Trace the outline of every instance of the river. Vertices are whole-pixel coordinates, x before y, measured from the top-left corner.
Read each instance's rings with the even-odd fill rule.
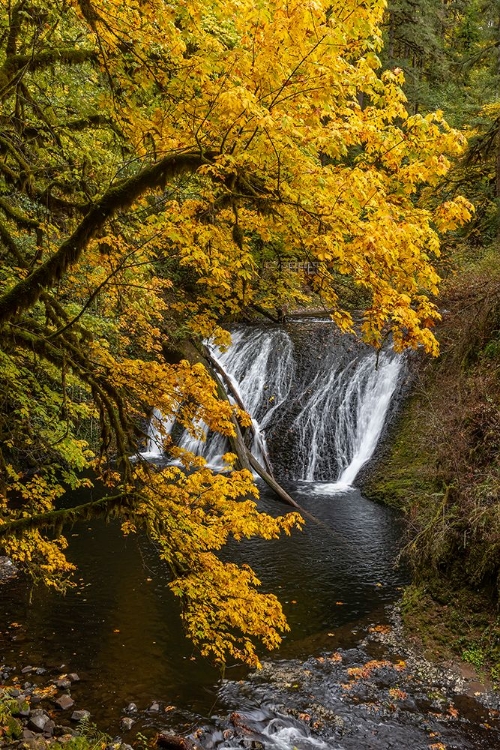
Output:
[[[156,700],[205,717],[215,699],[220,674],[195,654],[181,630],[176,600],[168,590],[168,571],[147,539],[132,536],[124,540],[116,524],[95,523],[75,526],[70,535],[70,558],[78,565],[78,586],[63,596],[37,588],[32,592],[23,581],[9,582],[0,587],[0,601],[6,624],[17,623],[22,627],[8,627],[3,633],[2,660],[21,669],[27,665],[57,667],[62,672],[77,672],[82,680],[76,687],[79,705],[89,709],[99,724],[117,730],[122,710],[132,701],[144,709]],[[254,541],[234,546],[231,555],[252,565],[262,581],[263,589],[276,592],[283,604],[292,630],[285,638],[280,655],[296,654],[302,642],[357,620],[395,599],[406,578],[404,572],[393,566],[400,530],[389,510],[365,500],[356,489],[327,496],[313,492],[322,485],[296,485],[294,494],[302,505],[326,523],[325,527],[308,522],[305,529],[277,542]],[[262,507],[270,512],[283,509],[263,491]]]

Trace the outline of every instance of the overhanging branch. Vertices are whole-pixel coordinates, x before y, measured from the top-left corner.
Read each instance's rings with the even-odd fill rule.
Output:
[[[187,152],[170,154],[151,166],[144,169],[132,177],[111,188],[94,205],[85,216],[71,236],[61,244],[58,251],[51,256],[28,277],[18,283],[8,292],[0,298],[0,324],[12,319],[15,315],[31,308],[38,300],[44,290],[49,288],[62,278],[67,269],[77,263],[89,242],[110,218],[118,211],[128,207],[147,190],[160,186],[163,182],[185,171],[195,172],[210,157],[199,152]]]
[[[65,525],[70,525],[80,521],[87,521],[97,517],[103,516],[107,517],[123,505],[123,500],[130,494],[123,492],[116,495],[106,497],[67,509],[61,509],[0,523],[0,539],[11,536],[15,537],[28,531],[47,529],[57,529]]]

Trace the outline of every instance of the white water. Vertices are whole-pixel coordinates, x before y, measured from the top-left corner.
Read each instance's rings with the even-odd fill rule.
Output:
[[[397,385],[403,360],[392,352],[376,353],[363,346],[357,346],[350,361],[346,363],[345,349],[336,348],[335,341],[314,361],[315,375],[308,378],[308,373],[298,376],[293,344],[287,333],[281,329],[242,328],[232,334],[232,345],[225,351],[212,349],[212,355],[227,374],[233,388],[252,417],[255,437],[251,452],[264,464],[268,454],[266,432],[273,433],[278,427],[280,439],[292,443],[292,479],[314,482],[321,480],[322,484],[314,487],[315,491],[332,492],[351,486],[361,468],[372,456],[382,431],[391,399]],[[210,434],[205,442],[184,431],[178,443],[180,447],[197,455],[203,455],[209,465],[216,469],[222,467],[221,457],[228,449],[224,436]],[[157,411],[151,421],[146,458],[161,456],[164,437],[173,429],[173,421],[164,421]]]
[[[238,712],[240,717],[244,722],[244,726],[247,727],[248,743],[261,745],[268,750],[289,750],[293,748],[297,750],[336,750],[337,745],[328,744],[322,740],[312,736],[309,727],[304,723],[288,715],[277,715],[267,710],[267,707],[247,710],[242,713]],[[226,750],[241,750],[242,742],[240,737],[233,745],[230,738],[221,745]]]
[[[287,398],[294,376],[293,344],[287,334],[282,330],[265,330],[248,328],[235,331],[232,335],[232,344],[225,352],[213,346],[210,353],[227,374],[235,391],[248,412],[252,417],[254,432],[252,452],[260,462],[265,462],[268,455],[264,430],[274,414]],[[221,457],[228,449],[226,440],[222,435],[212,434],[206,439],[198,439],[185,430],[178,441],[179,447],[196,455],[203,455],[209,466],[215,469],[223,468]],[[149,425],[147,449],[142,455],[145,459],[158,458],[164,454],[162,448],[164,436],[170,434],[175,420],[163,420],[159,411],[155,409]],[[198,427],[208,435],[208,429],[204,423],[198,423]]]
[[[155,408],[153,411],[148,427],[148,437],[145,451],[141,453],[142,457],[148,460],[160,458],[163,454],[163,444],[166,436],[170,434],[175,422],[172,418],[168,420],[164,418],[159,410]]]
[[[319,370],[309,388],[310,393],[294,422],[294,426],[299,435],[303,456],[301,479],[309,481],[317,480],[320,464],[323,478],[325,474],[335,480],[333,485],[324,486],[324,491],[346,488],[351,485],[362,467],[372,456],[381,434],[391,399],[397,384],[402,365],[401,358],[391,353],[381,353],[378,358],[375,352],[359,355],[346,366],[331,365]]]
[[[286,332],[280,329],[263,331],[258,329],[242,329],[232,334],[232,345],[227,351],[213,350],[212,355],[229,377],[232,386],[252,419],[254,437],[252,447],[252,453],[263,465],[267,460],[268,453],[265,435],[265,427],[271,422],[273,415],[287,399],[294,377],[295,364],[293,357],[293,345]]]
[[[336,434],[339,453],[345,466],[338,479],[339,484],[351,485],[361,468],[372,456],[381,434],[391,398],[398,382],[401,366],[401,359],[382,353],[379,358],[378,367],[373,361],[373,357],[365,357],[358,367],[351,381],[339,414],[339,420],[349,420],[348,408],[347,404],[351,401],[356,411],[353,429],[339,429]]]

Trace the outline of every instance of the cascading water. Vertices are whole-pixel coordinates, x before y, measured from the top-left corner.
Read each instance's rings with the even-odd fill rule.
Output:
[[[376,353],[363,351],[345,366],[326,359],[307,390],[304,406],[292,422],[300,455],[300,475],[295,477],[309,481],[334,479],[340,485],[351,485],[360,469],[372,456],[382,430],[390,401],[396,387],[401,367],[401,360],[392,353],[381,353],[377,359]]]
[[[146,450],[141,455],[148,460],[160,458],[163,454],[163,443],[165,436],[169,434],[174,424],[174,419],[166,420],[159,410],[154,408],[148,427]]]
[[[283,329],[265,330],[247,328],[235,331],[232,336],[232,345],[226,352],[214,351],[212,355],[227,374],[233,388],[248,412],[252,416],[254,437],[252,448],[252,452],[262,463],[268,452],[264,430],[271,422],[273,416],[285,402],[289,394],[294,378],[295,367],[292,341]]]
[[[254,430],[253,453],[262,463],[269,453],[278,473],[290,479],[312,481],[333,482],[339,487],[351,485],[362,466],[371,458],[383,428],[390,402],[398,382],[402,366],[402,358],[389,351],[377,354],[352,338],[338,335],[328,323],[290,326],[288,332],[281,328],[240,328],[233,333],[231,346],[224,352],[214,349],[211,355],[226,373],[232,388],[253,418]],[[225,439],[219,435],[209,435],[205,442],[184,431],[178,442],[179,446],[205,458],[215,468],[221,466],[221,457],[228,449]],[[154,455],[164,435],[172,429],[171,422],[158,427],[159,414],[154,414],[147,451]]]
[[[338,479],[339,484],[351,485],[361,468],[372,456],[382,431],[392,395],[397,385],[401,368],[401,359],[383,352],[376,362],[376,355],[364,357],[358,365],[346,391],[339,409],[337,421],[339,428],[336,434],[337,453],[343,469]],[[344,421],[347,428],[342,429]],[[356,417],[352,421],[353,411]]]
[[[264,462],[267,451],[266,442],[263,430],[287,398],[294,378],[293,344],[284,330],[274,329],[241,328],[233,332],[231,346],[225,351],[213,348],[211,352],[212,356],[227,374],[233,388],[248,412],[253,417],[254,437],[252,451],[257,458]],[[226,439],[219,434],[209,434],[206,440],[201,440],[184,430],[178,441],[179,447],[196,455],[203,455],[209,465],[214,468],[222,468],[221,456],[228,450]],[[157,457],[156,448],[159,444],[161,453],[161,436],[170,433],[173,427],[172,422],[163,421],[160,426],[161,416],[156,409],[149,426],[147,452],[142,454],[144,458]],[[204,424],[197,425],[203,429]]]

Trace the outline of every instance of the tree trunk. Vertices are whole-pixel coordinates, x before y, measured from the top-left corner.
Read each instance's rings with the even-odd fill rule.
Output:
[[[282,501],[300,511],[305,516],[320,524],[321,522],[302,508],[279,484],[251,453],[245,444],[240,426],[234,416],[232,420],[236,434],[228,438],[232,450],[238,458],[240,468],[254,470],[269,487]],[[193,341],[184,342],[181,349],[182,355],[191,362],[201,362],[208,370],[216,384],[218,395],[222,400],[230,401],[219,374],[214,365],[216,364],[205,346],[202,353],[199,347]],[[226,379],[228,379],[220,365],[217,369],[222,371]],[[241,408],[245,409],[242,403]]]
[[[291,497],[261,465],[245,446],[247,458],[251,466],[269,487],[286,503],[299,510],[305,514],[308,515],[295,500]]]

